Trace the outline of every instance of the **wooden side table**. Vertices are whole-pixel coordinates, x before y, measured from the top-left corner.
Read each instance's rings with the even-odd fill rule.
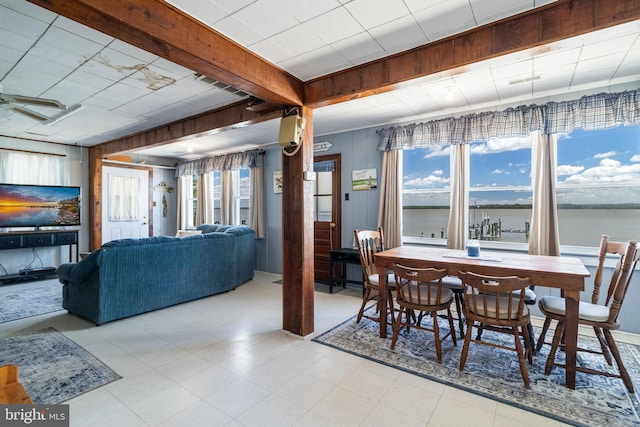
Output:
[[[341,283],[343,288],[345,288],[347,283],[361,284],[364,288],[364,279],[359,281],[355,280],[350,280],[346,278],[346,264],[354,264],[361,265],[359,252],[357,249],[349,248],[341,248],[339,249],[333,249],[329,251],[330,288],[330,293],[332,293],[334,285]],[[341,264],[341,274],[339,278],[334,275],[334,263],[337,262]]]
[[[23,386],[18,380],[18,367],[15,365],[7,365],[0,367],[0,404],[33,404],[32,400]]]

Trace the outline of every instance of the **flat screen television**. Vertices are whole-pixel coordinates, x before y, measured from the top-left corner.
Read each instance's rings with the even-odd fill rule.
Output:
[[[0,227],[33,227],[37,228],[52,226],[71,226],[80,225],[80,201],[81,191],[80,187],[69,186],[26,185],[16,184],[0,184]]]

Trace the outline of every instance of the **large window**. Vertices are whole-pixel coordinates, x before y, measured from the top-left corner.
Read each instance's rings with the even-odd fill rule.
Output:
[[[527,242],[532,212],[531,161],[531,138],[527,137],[492,139],[486,142],[472,144],[470,148],[469,237],[473,239],[497,241],[519,242],[523,243]]]
[[[564,245],[593,246],[598,244],[602,234],[607,234],[614,240],[640,239],[640,125],[594,131],[576,130],[567,135],[561,135],[558,139],[558,179],[557,196],[560,243]]]
[[[602,234],[608,234],[612,239],[627,240],[640,237],[640,130],[640,125],[595,131],[578,130],[558,138],[557,194],[560,240],[561,245],[596,246]],[[532,211],[531,160],[531,139],[527,138],[503,138],[470,145],[469,237],[504,242],[527,242]],[[403,151],[403,236],[430,239],[445,239],[449,213],[450,168],[448,145]]]

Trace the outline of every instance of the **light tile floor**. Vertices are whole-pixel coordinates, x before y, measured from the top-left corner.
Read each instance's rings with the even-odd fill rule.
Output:
[[[282,331],[282,286],[274,283],[281,276],[257,271],[255,278],[231,292],[114,322],[97,327],[64,311],[0,324],[0,337],[8,336],[52,326],[90,351],[124,378],[69,401],[72,427],[185,426],[466,426],[561,426],[556,421],[381,365],[310,341],[313,336],[324,331],[355,314],[361,302],[361,290],[347,289],[333,294],[315,292],[315,334],[302,338]]]

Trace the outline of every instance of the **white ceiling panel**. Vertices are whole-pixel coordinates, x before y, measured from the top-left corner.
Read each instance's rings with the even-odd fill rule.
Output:
[[[82,103],[82,108],[52,125],[43,125],[0,104],[0,135],[88,146],[148,129],[237,102],[247,97],[200,82],[191,70],[23,1],[0,0],[0,81],[3,93],[51,97],[69,106]],[[418,46],[549,3],[550,0],[332,0],[306,2],[297,0],[170,0],[171,4],[303,81],[323,76]],[[450,70],[399,85],[398,90],[314,110],[314,133],[318,136],[366,127],[420,121],[483,110],[556,99],[572,99],[592,92],[640,87],[640,20]],[[202,141],[195,139],[140,151],[149,156],[193,158],[276,142],[278,119],[261,124],[212,134]],[[447,92],[452,91],[454,98],[448,102]],[[61,112],[48,110],[47,115],[57,115]]]

